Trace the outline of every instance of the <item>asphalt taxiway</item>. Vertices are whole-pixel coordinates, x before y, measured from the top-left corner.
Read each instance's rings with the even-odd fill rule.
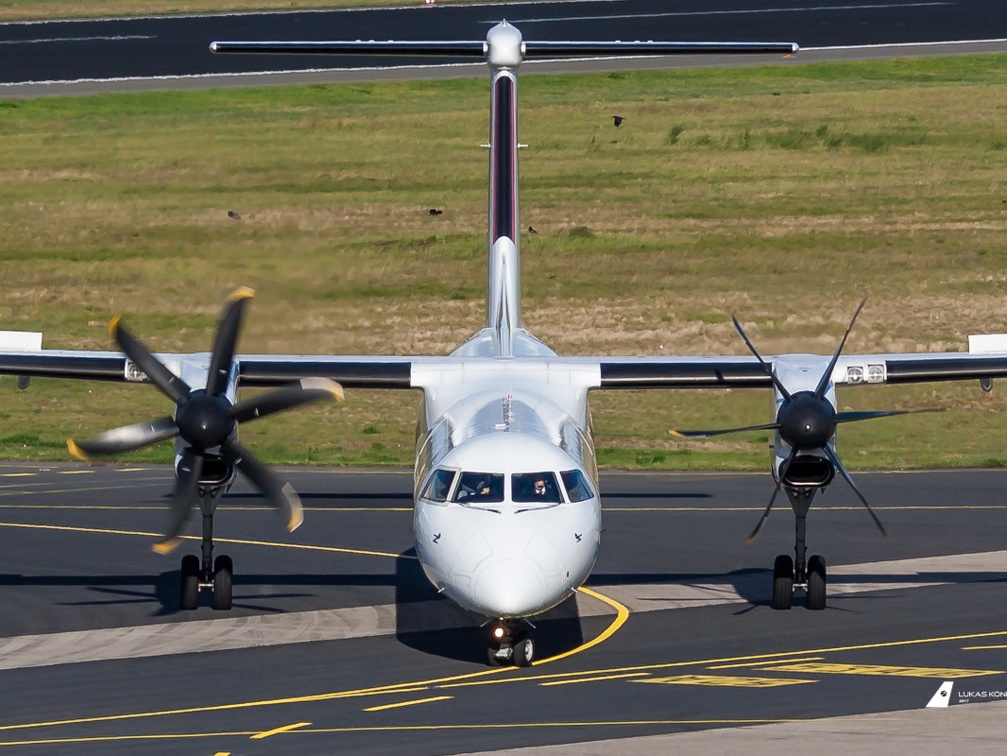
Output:
[[[846,733],[854,744],[882,743],[901,727],[920,739],[934,723],[971,720],[969,751],[999,748],[1003,734],[1001,696],[1007,696],[1007,471],[858,474],[856,480],[884,520],[890,535],[883,539],[853,494],[837,483],[810,516],[809,545],[831,565],[828,609],[773,611],[768,606],[772,558],[792,550],[793,519],[786,505],[777,507],[755,545],[743,544],[773,488],[768,475],[610,473],[602,477],[606,530],[597,569],[583,591],[536,623],[540,661],[527,670],[485,668],[481,619],[461,611],[430,588],[412,554],[410,473],[397,471],[284,470],[306,503],[306,523],[291,535],[251,491],[238,486],[224,501],[217,517],[218,549],[235,561],[234,609],[228,612],[178,610],[178,558],[151,553],[173,478],[170,468],[145,465],[35,465],[4,463],[0,476],[0,745],[24,753],[316,753],[343,752],[449,754],[579,743],[579,753],[655,753],[672,747],[697,752]],[[971,703],[938,711],[923,708],[946,679]]]

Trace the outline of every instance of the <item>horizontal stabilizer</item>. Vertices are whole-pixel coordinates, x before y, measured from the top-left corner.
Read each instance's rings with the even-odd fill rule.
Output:
[[[796,43],[786,42],[696,42],[674,41],[581,41],[544,41],[526,43],[525,59],[590,56],[620,57],[625,56],[656,56],[706,54],[796,54],[800,48]]]
[[[388,55],[483,58],[489,50],[485,40],[465,41],[358,41],[216,41],[210,44],[210,52],[226,54],[335,55]],[[592,56],[620,57],[707,54],[795,54],[799,48],[798,44],[787,42],[693,42],[671,41],[543,41],[524,43],[522,59]]]
[[[209,46],[212,53],[304,55],[390,55],[483,58],[487,52],[485,40],[469,41],[358,41],[215,41]]]

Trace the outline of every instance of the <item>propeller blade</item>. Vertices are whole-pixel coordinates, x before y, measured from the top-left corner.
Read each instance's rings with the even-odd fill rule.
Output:
[[[740,432],[762,430],[775,430],[780,427],[779,423],[773,423],[725,429],[707,430],[685,430],[669,429],[668,433],[673,436],[686,438],[695,437],[707,437]]]
[[[239,287],[226,300],[214,342],[211,363],[205,392],[211,396],[218,396],[226,390],[230,371],[243,318],[245,306],[254,295],[254,291],[247,287]]]
[[[147,421],[106,431],[90,439],[78,442],[71,439],[66,442],[72,456],[85,461],[91,456],[105,456],[131,452],[177,436],[179,432],[175,421],[170,415],[151,421]]]
[[[797,447],[792,447],[790,454],[782,466],[779,478],[775,483],[775,488],[767,506],[762,515],[755,528],[746,540],[746,544],[751,544],[759,534],[767,519],[770,513],[776,498],[780,491],[782,484],[781,482],[798,452]]]
[[[925,408],[923,409],[883,411],[873,411],[845,412],[837,413],[835,423],[853,422],[870,419],[909,414],[943,412],[944,408]]]
[[[228,440],[221,448],[222,453],[229,458],[240,471],[265,494],[270,505],[280,510],[287,517],[287,529],[291,532],[297,529],[303,521],[303,507],[297,494],[289,483],[281,484],[277,478],[243,446],[234,440]]]
[[[755,528],[746,539],[746,544],[751,544],[759,534],[769,515],[777,496],[781,489],[780,481],[776,481],[775,487],[768,504],[758,522]]]
[[[855,322],[866,302],[866,296],[860,303],[850,322],[848,327],[827,368],[823,374],[815,391],[815,397],[819,399],[823,397],[833,371]]]
[[[887,536],[886,530],[879,518],[858,488],[842,464],[838,456],[830,446],[825,445],[822,449],[839,472],[846,481],[863,504],[874,521],[883,536]]]
[[[344,396],[342,387],[336,382],[322,378],[308,378],[300,381],[296,384],[254,397],[231,407],[230,414],[240,424],[256,418],[262,417],[309,403],[326,399],[343,400]]]
[[[151,548],[159,554],[167,554],[174,550],[181,541],[180,534],[190,515],[192,504],[198,493],[199,480],[205,458],[187,447],[183,453],[176,470],[177,477],[176,486],[170,508],[164,537]]]
[[[124,353],[145,373],[149,380],[177,405],[182,403],[191,392],[191,388],[180,378],[176,376],[150,352],[150,350],[121,323],[121,315],[110,320],[109,327],[110,335]]]
[[[751,352],[759,361],[767,375],[771,380],[777,389],[789,403],[792,398],[789,392],[779,379],[775,375],[769,366],[763,359],[745,333],[739,322],[734,314],[732,314],[732,321],[736,329],[746,345]]]

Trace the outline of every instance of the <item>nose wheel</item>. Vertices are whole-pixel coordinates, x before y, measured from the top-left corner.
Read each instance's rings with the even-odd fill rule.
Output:
[[[213,515],[222,490],[204,490],[200,505],[202,516],[202,560],[195,555],[189,554],[183,557],[181,563],[180,606],[181,610],[194,610],[198,608],[200,591],[204,589],[211,591],[211,607],[216,610],[228,610],[232,608],[233,561],[229,556],[220,555],[213,559]]]
[[[792,605],[793,592],[795,588],[803,588],[806,593],[806,607],[811,610],[825,610],[827,601],[827,583],[826,562],[823,556],[817,555],[807,556],[806,532],[807,526],[806,518],[816,489],[810,489],[793,491],[787,490],[795,516],[796,523],[795,544],[795,559],[787,555],[777,555],[774,565],[771,607],[776,610],[789,610]]]
[[[535,647],[533,638],[528,630],[509,621],[501,621],[492,627],[487,654],[489,666],[500,666],[508,664],[518,667],[528,667],[533,664],[535,653]]]

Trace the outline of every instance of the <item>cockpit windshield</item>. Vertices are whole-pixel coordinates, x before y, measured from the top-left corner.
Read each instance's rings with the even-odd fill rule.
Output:
[[[556,504],[561,503],[562,500],[554,472],[535,472],[533,473],[514,473],[511,478],[512,490],[512,500],[516,503],[531,503]]]
[[[564,471],[560,473],[561,477],[566,488],[569,500],[574,503],[588,500],[594,497],[594,493],[591,486],[586,477],[580,470],[574,469],[575,470]]]
[[[454,470],[442,469],[437,469],[431,477],[422,495],[423,497],[436,502],[446,502],[449,493],[456,474]]]
[[[504,474],[497,473],[461,472],[459,480],[453,501],[458,503],[471,504],[493,503],[504,502]]]

